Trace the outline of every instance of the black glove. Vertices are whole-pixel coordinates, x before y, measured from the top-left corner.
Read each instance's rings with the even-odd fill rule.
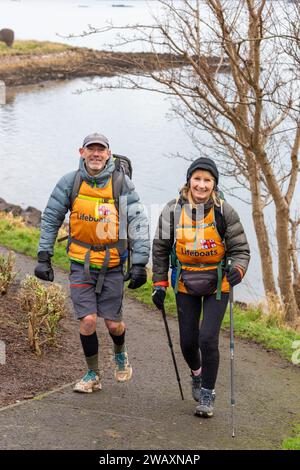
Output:
[[[236,268],[232,268],[229,272],[226,273],[226,276],[229,283],[232,287],[240,283],[242,279],[242,276],[240,270]]]
[[[162,286],[155,286],[152,295],[152,300],[153,302],[160,311],[164,306],[164,303],[166,295],[166,288]]]
[[[136,264],[132,266],[130,272],[130,281],[128,285],[128,288],[133,289],[139,288],[140,287],[147,282],[147,273],[146,269],[144,265]]]
[[[51,263],[51,255],[46,251],[42,251],[38,253],[38,263],[34,271],[35,276],[43,280],[50,281],[51,283],[54,279],[54,274]]]

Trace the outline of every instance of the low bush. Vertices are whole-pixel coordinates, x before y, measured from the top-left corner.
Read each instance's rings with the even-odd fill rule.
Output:
[[[15,278],[17,273],[13,271],[14,263],[14,258],[15,258],[11,251],[9,252],[7,256],[3,255],[0,255],[0,292],[1,296],[6,294],[9,287]]]
[[[48,288],[33,276],[27,276],[21,285],[21,289],[19,295],[20,304],[23,312],[27,314],[28,322],[28,339],[30,348],[38,355],[42,355],[42,346],[46,343],[51,346],[57,346],[57,335],[59,327],[59,323],[65,315],[67,310],[66,303],[66,295],[58,284],[51,284]]]

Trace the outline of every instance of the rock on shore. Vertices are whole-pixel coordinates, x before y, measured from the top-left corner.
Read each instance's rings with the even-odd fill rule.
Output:
[[[42,212],[37,209],[31,206],[27,207],[28,208],[24,210],[19,206],[14,204],[8,203],[2,198],[0,198],[0,212],[10,213],[15,216],[19,216],[23,218],[28,225],[35,226],[37,227],[40,226]]]

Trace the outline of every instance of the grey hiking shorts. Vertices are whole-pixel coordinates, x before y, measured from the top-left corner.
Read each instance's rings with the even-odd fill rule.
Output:
[[[90,275],[91,279],[87,279],[85,274],[83,265],[72,261],[71,264],[69,277],[70,281],[71,298],[73,303],[76,319],[80,319],[90,314],[96,313],[100,317],[118,322],[122,321],[122,305],[124,285],[124,277],[122,267],[118,266],[114,268],[108,268],[106,272],[102,290],[100,294],[95,294],[95,289],[99,273],[99,269],[90,268]]]

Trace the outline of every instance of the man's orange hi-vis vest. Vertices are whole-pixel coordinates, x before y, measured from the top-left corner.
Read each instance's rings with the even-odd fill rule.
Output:
[[[119,214],[113,198],[113,193],[112,178],[110,178],[108,184],[103,188],[91,187],[84,180],[80,187],[79,192],[72,206],[70,218],[70,242],[68,250],[68,254],[70,259],[84,264],[89,244],[91,247],[89,263],[91,267],[102,267],[106,254],[106,250],[97,251],[97,246],[106,245],[109,250],[109,258],[108,267],[113,267],[120,264],[120,258],[119,251],[116,245],[119,239]],[[109,245],[114,245],[110,249]]]

